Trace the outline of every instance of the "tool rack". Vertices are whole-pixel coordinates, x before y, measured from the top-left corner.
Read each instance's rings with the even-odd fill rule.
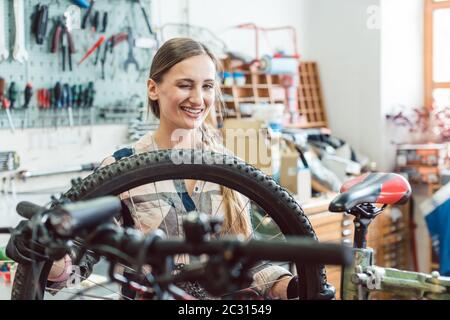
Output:
[[[62,70],[62,55],[50,52],[55,17],[60,17],[73,2],[66,0],[26,0],[24,16],[25,24],[25,41],[29,59],[23,63],[16,62],[12,56],[14,48],[15,28],[13,1],[5,1],[5,10],[4,17],[0,17],[0,23],[4,24],[6,45],[9,50],[9,58],[0,62],[0,77],[6,80],[5,95],[11,83],[15,82],[18,93],[16,107],[22,107],[24,102],[24,90],[27,83],[31,83],[33,87],[33,94],[27,111],[20,108],[10,110],[15,129],[27,128],[69,126],[68,111],[64,109],[55,109],[43,110],[38,108],[37,97],[37,90],[43,88],[53,88],[56,82],[87,86],[89,82],[93,82],[95,87],[95,96],[93,108],[82,108],[73,111],[74,125],[121,123],[128,123],[131,119],[135,119],[146,104],[146,80],[154,49],[133,48],[134,55],[139,64],[139,71],[131,65],[126,72],[123,65],[128,53],[127,40],[114,48],[114,54],[107,57],[105,67],[105,80],[101,79],[101,66],[99,62],[95,67],[95,52],[79,66],[78,63],[87,50],[103,35],[107,38],[114,34],[127,31],[128,26],[132,28],[135,37],[150,37],[146,23],[142,16],[141,9],[135,1],[119,0],[108,0],[96,1],[93,10],[108,12],[108,25],[105,33],[89,31],[89,22],[87,29],[71,30],[76,52],[72,56],[73,71]],[[43,44],[39,45],[31,31],[32,15],[37,4],[47,5],[49,18],[47,32]],[[0,129],[9,129],[10,125],[4,109],[0,109]],[[150,0],[141,0],[149,14]],[[82,18],[87,9],[80,9]]]

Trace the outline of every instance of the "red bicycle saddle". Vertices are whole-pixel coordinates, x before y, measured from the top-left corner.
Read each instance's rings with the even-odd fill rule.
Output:
[[[391,173],[368,173],[350,180],[343,184],[340,190],[341,193],[329,204],[329,211],[334,212],[341,212],[348,211],[360,204],[366,203],[389,204],[403,204],[407,202],[411,194],[411,187],[408,181],[399,174]]]

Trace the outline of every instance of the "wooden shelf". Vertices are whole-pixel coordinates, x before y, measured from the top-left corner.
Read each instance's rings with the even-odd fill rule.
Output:
[[[243,98],[238,98],[236,99],[240,102],[253,102],[257,103],[255,102],[259,99],[255,97],[241,97]]]
[[[276,74],[268,74],[261,72],[253,72],[249,70],[247,71],[240,71],[246,77],[244,85],[238,85],[235,83],[231,85],[221,85],[221,89],[228,95],[233,96],[233,99],[227,100],[227,107],[235,110],[233,117],[240,117],[240,103],[252,103],[256,104],[260,103],[279,104],[283,104],[288,105],[286,98],[286,94],[285,89],[282,84],[283,79],[286,75]],[[300,62],[299,67],[299,74],[298,78],[300,82],[297,91],[297,98],[299,114],[301,121],[288,126],[292,128],[303,128],[328,127],[326,115],[323,104],[323,100],[321,90],[318,74],[318,69],[315,62]],[[221,61],[226,71],[231,72],[229,60]],[[230,113],[225,113],[224,117],[230,116]]]

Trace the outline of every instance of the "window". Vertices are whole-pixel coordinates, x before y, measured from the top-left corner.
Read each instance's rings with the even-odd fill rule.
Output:
[[[450,0],[425,0],[425,95],[425,106],[430,109],[434,107],[438,109],[450,108]]]

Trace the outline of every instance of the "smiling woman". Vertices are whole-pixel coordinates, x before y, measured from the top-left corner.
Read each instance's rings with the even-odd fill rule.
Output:
[[[166,42],[158,51],[153,60],[147,85],[150,111],[160,120],[157,130],[146,134],[130,148],[120,150],[104,160],[101,167],[110,165],[119,160],[135,154],[142,154],[152,151],[168,149],[194,149],[231,154],[225,149],[216,129],[207,124],[205,120],[220,94],[216,79],[219,64],[213,54],[202,44],[189,38],[175,38]],[[181,222],[184,216],[191,211],[198,211],[211,216],[217,215],[223,219],[222,229],[217,236],[236,235],[249,240],[256,235],[251,222],[252,203],[239,192],[218,184],[188,178],[162,181],[140,185],[120,194],[123,205],[129,212],[135,227],[146,234],[161,228],[169,237],[183,237],[184,231]],[[277,264],[267,263],[252,269],[252,287],[259,295],[286,299],[298,296],[298,281],[287,268]],[[67,278],[67,273],[60,272],[72,264],[68,257],[54,264],[48,280],[59,283]],[[195,297],[207,299],[212,298],[199,284],[189,282],[180,286]],[[180,268],[197,260],[189,255],[177,256],[176,266]]]
[[[212,59],[206,54],[202,54],[188,58],[178,63],[174,66],[164,75],[164,79],[159,79],[151,74],[148,84],[149,97],[153,106],[152,110],[160,117],[161,126],[158,134],[165,133],[172,133],[176,128],[189,129],[193,129],[200,126],[209,110],[214,105],[215,97],[215,84],[216,66]]]

